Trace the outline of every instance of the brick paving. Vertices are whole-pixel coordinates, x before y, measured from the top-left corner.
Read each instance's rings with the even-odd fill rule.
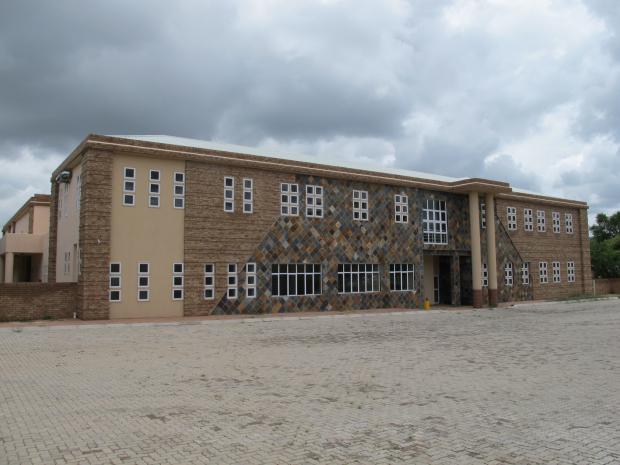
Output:
[[[0,328],[0,464],[354,464],[620,464],[620,300],[585,303],[527,305],[512,309],[404,313],[259,320],[226,320],[176,325],[8,327]]]

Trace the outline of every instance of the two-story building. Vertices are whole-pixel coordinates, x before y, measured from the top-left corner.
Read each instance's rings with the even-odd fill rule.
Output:
[[[52,175],[49,281],[78,282],[78,315],[83,318],[144,317],[374,308],[419,307],[425,298],[435,303],[480,305],[505,301],[551,298],[589,292],[591,283],[586,203],[530,193],[512,187],[506,182],[475,178],[451,178],[401,170],[355,166],[309,157],[287,156],[260,150],[168,136],[113,136],[89,135],[68,157]]]

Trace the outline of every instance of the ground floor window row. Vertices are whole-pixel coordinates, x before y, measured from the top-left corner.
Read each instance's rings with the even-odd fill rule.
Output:
[[[514,266],[512,262],[507,262],[504,266],[504,284],[509,287],[513,286],[515,279]],[[562,283],[562,266],[560,261],[551,261],[553,283]],[[549,271],[548,262],[538,262],[539,268],[539,283],[544,284],[549,283]],[[530,285],[530,262],[524,262],[521,267],[520,272],[522,285]],[[575,261],[566,261],[567,282],[572,283],[576,281]],[[482,287],[488,287],[488,268],[487,263],[482,263]]]
[[[109,266],[109,286],[108,293],[110,302],[121,302],[123,299],[123,288],[127,290],[134,287],[129,285],[123,286],[123,281],[130,282],[131,278],[127,274],[132,272],[123,271],[121,262],[112,262]],[[151,293],[151,264],[148,262],[138,262],[135,277],[135,284],[136,300],[139,302],[146,302],[150,301]],[[181,262],[176,262],[171,265],[170,296],[173,301],[181,301],[184,297],[184,264]]]

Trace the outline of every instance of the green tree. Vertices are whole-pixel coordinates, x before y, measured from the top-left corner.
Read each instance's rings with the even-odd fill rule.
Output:
[[[592,232],[593,236],[591,240],[591,257],[594,276],[601,278],[609,278],[620,277],[620,211],[608,217],[605,213],[598,214],[596,218],[596,224],[590,228]]]

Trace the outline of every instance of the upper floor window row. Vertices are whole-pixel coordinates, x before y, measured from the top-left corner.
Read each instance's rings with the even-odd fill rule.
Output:
[[[122,196],[122,205],[132,207],[136,205],[136,201],[138,174],[136,169],[132,167],[123,167],[123,173]],[[159,208],[161,204],[160,201],[161,193],[162,175],[160,170],[156,169],[148,169],[148,187],[146,200],[147,204],[150,208]],[[174,172],[172,178],[172,207],[178,209],[183,209],[185,205],[185,172]]]
[[[423,240],[425,244],[448,244],[447,219],[447,214],[446,203],[444,200],[430,199],[426,199],[423,210]]]
[[[534,231],[534,211],[530,208],[523,208],[523,231],[530,232]],[[518,229],[517,220],[517,208],[508,206],[506,210],[507,230],[514,231]],[[536,228],[538,232],[546,232],[546,214],[545,210],[536,210]],[[553,233],[558,234],[562,232],[561,223],[561,213],[556,211],[551,211]],[[574,234],[573,219],[573,213],[564,213],[564,230],[566,234]]]

